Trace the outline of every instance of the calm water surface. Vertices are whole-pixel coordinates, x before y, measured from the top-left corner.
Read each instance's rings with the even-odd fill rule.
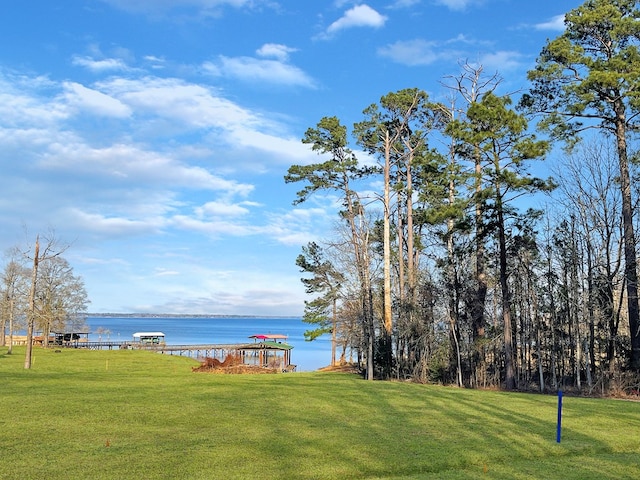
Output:
[[[165,333],[166,344],[183,345],[208,344],[232,344],[249,342],[250,335],[271,333],[288,335],[287,343],[293,346],[291,363],[296,364],[298,371],[312,371],[330,364],[331,356],[331,343],[328,334],[311,342],[305,341],[303,333],[311,327],[299,318],[276,318],[242,317],[190,318],[164,317],[158,318],[142,317],[88,317],[86,322],[89,328],[89,341],[107,340],[118,341],[132,340],[134,332],[144,332],[159,331]],[[104,333],[98,333],[101,329]]]

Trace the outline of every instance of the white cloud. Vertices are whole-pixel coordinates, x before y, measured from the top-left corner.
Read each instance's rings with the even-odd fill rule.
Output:
[[[83,57],[78,56],[74,56],[72,60],[72,64],[83,67],[95,73],[103,73],[109,71],[126,71],[129,69],[125,62],[121,59],[111,58],[99,60],[95,60],[92,58],[87,56]]]
[[[444,6],[452,10],[458,10],[456,11],[464,10],[468,7],[474,5],[481,4],[486,0],[437,0],[436,3]]]
[[[265,213],[261,209],[257,216],[250,217],[251,212],[244,206],[255,205],[247,202],[232,204],[224,200],[209,202],[194,209],[193,214],[178,214],[171,217],[170,224],[178,230],[195,232],[215,238],[226,236],[242,238],[247,237],[258,237],[264,239],[268,238],[281,245],[298,247],[307,243],[315,238],[313,231],[318,225],[325,225],[330,222],[330,215],[325,207],[296,208],[286,212],[271,212]],[[333,207],[330,201],[328,206]]]
[[[113,216],[107,217],[106,215],[98,213],[89,213],[84,211],[79,208],[69,208],[67,215],[67,219],[79,228],[80,231],[111,237],[118,236],[143,235],[158,234],[165,223],[162,219],[157,218],[135,219]]]
[[[331,24],[327,29],[327,34],[333,34],[341,30],[356,27],[369,27],[378,28],[383,26],[387,19],[387,17],[380,14],[375,10],[365,4],[360,4],[346,11],[342,17]]]
[[[99,84],[99,88],[129,106],[137,116],[149,116],[154,119],[162,118],[177,129],[198,129],[204,133],[216,131],[211,140],[218,147],[223,144],[231,146],[235,149],[244,148],[271,153],[275,159],[288,162],[293,158],[302,161],[310,157],[309,149],[296,138],[286,135],[286,128],[270,119],[242,107],[220,96],[214,91],[201,85],[191,84],[175,79],[163,79],[151,77],[135,80],[115,79]]]
[[[126,11],[138,13],[163,13],[180,8],[189,8],[204,11],[208,11],[227,6],[238,8],[245,6],[251,6],[256,0],[134,0],[102,0],[102,1],[115,7]]]
[[[86,110],[99,115],[117,117],[127,117],[131,115],[131,109],[118,100],[110,96],[93,89],[88,88],[78,83],[72,82],[66,82],[62,85],[66,92],[65,96],[68,103],[82,110]]]
[[[225,179],[216,176],[202,167],[185,165],[157,152],[144,150],[134,145],[117,144],[102,148],[91,147],[83,143],[71,144],[53,143],[46,154],[41,157],[40,165],[50,171],[68,172],[67,174],[96,176],[100,178],[108,178],[122,185],[141,183],[146,186],[163,186],[184,187],[228,192],[237,195],[246,196],[254,189],[252,185]]]
[[[263,229],[258,225],[252,225],[240,223],[235,219],[223,220],[219,218],[208,218],[206,219],[196,218],[186,215],[176,215],[171,218],[171,223],[174,228],[180,231],[186,231],[193,232],[214,237],[241,237],[257,235],[263,233]]]
[[[198,217],[202,218],[217,217],[221,216],[238,217],[247,215],[250,211],[246,208],[238,204],[231,204],[227,202],[217,201],[210,201],[194,210]]]
[[[256,125],[261,123],[260,117],[228,100],[216,95],[214,91],[202,85],[192,84],[179,79],[171,78],[144,77],[136,79],[117,78],[102,82],[98,86],[104,91],[130,106],[138,114],[154,115],[170,119],[175,123],[185,124],[191,127],[203,128],[216,127],[226,127],[230,124]]]
[[[182,274],[179,271],[175,270],[171,270],[161,267],[156,267],[154,271],[154,275],[155,277],[174,276]]]
[[[299,246],[304,245],[316,237],[312,233],[314,225],[323,224],[327,225],[330,221],[330,215],[325,207],[311,207],[309,208],[295,208],[284,214],[271,214],[269,220],[269,224],[265,229],[269,236],[276,239],[280,244],[291,246]]]
[[[240,310],[243,314],[256,315],[300,315],[301,306],[306,298],[299,278],[294,275],[288,276],[281,273],[277,276],[261,270],[228,270],[222,271],[213,268],[205,269],[194,269],[195,265],[189,265],[190,281],[180,277],[180,284],[164,286],[158,285],[162,290],[163,304],[151,303],[135,309],[127,308],[125,311],[195,313],[237,314]],[[158,302],[158,297],[152,297],[149,302]]]
[[[217,62],[206,62],[203,66],[204,71],[215,76],[222,76],[260,84],[292,86],[301,86],[307,88],[315,88],[315,82],[302,70],[281,60],[259,59],[248,57],[232,57],[220,56]],[[284,50],[268,49],[271,56],[284,55]],[[261,54],[266,57],[265,50]]]
[[[4,125],[23,126],[29,129],[35,128],[39,126],[43,127],[50,126],[68,117],[69,113],[68,109],[63,105],[57,102],[45,99],[41,101],[26,94],[14,95],[0,92],[0,116]]]
[[[166,59],[152,55],[147,55],[143,57],[146,61],[154,63],[164,63]]]
[[[523,64],[521,63],[522,53],[511,51],[497,51],[495,52],[487,53],[480,56],[478,63],[483,66],[487,70],[494,70],[504,72],[520,67]]]
[[[390,8],[396,9],[412,7],[412,6],[422,2],[422,0],[396,0]]]
[[[50,224],[59,229],[62,237],[71,239],[86,258],[98,257],[93,250],[117,241],[126,242],[127,255],[137,247],[141,258],[148,250],[145,246],[132,246],[149,242],[174,242],[186,248],[193,248],[200,241],[222,245],[230,237],[234,243],[259,241],[272,245],[299,246],[314,238],[311,233],[313,225],[326,220],[319,212],[314,216],[277,214],[251,197],[262,195],[247,178],[268,170],[263,165],[306,163],[316,155],[294,135],[287,124],[275,121],[269,113],[258,113],[226,98],[216,88],[182,79],[140,75],[138,70],[130,69],[127,77],[110,76],[98,82],[82,84],[80,80],[57,82],[42,78],[9,79],[4,83],[0,74],[0,137],[0,165],[3,169],[0,187],[11,202],[0,200],[0,216],[11,215],[4,228],[10,231],[19,231],[21,219],[29,218],[29,227],[36,230]],[[182,267],[157,261],[146,278],[166,279],[177,278]],[[280,58],[293,50],[272,44],[258,50],[263,57]],[[136,258],[136,268],[147,260]],[[194,311],[190,296],[187,311]],[[18,153],[22,161],[14,162]],[[163,309],[154,304],[153,310]]]
[[[269,57],[278,59],[280,61],[286,61],[288,58],[290,53],[297,51],[297,49],[289,47],[285,45],[280,44],[268,43],[260,47],[256,52],[257,55],[263,57]]]
[[[43,76],[31,77],[24,75],[8,73],[0,69],[0,117],[2,126],[19,126],[29,129],[40,127],[49,127],[68,117],[69,113],[67,107],[56,100],[48,97],[37,96],[39,91],[49,91],[58,87],[56,83]]]
[[[281,161],[289,165],[292,159],[296,159],[296,163],[305,163],[315,157],[315,152],[312,153],[308,146],[304,144],[297,138],[286,138],[268,133],[255,130],[248,130],[239,125],[230,132],[234,143],[260,151],[269,152],[280,157]]]
[[[411,66],[420,66],[432,64],[442,57],[451,58],[451,52],[445,52],[438,43],[420,39],[405,41],[399,41],[381,48],[378,50],[378,54],[399,63]]]
[[[565,15],[558,15],[553,17],[546,22],[540,23],[535,25],[534,28],[537,30],[563,31],[565,28],[564,19],[565,21]]]
[[[166,64],[166,60],[163,58],[152,55],[147,55],[143,57],[143,59],[146,63],[148,67],[154,70],[160,70],[165,68]]]
[[[476,63],[488,69],[493,69],[504,71],[521,66],[520,60],[522,56],[519,52],[502,50],[498,51],[491,51],[491,45],[480,44],[468,39],[464,35],[460,35],[447,41],[441,42],[435,42],[422,39],[417,39],[406,41],[399,41],[378,49],[378,54],[400,64],[411,66],[424,66],[444,61],[448,63],[459,60],[465,61],[470,58],[477,58]],[[472,48],[476,50],[473,52],[468,50]]]

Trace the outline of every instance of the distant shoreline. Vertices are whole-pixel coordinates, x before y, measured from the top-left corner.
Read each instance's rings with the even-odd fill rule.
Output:
[[[86,317],[101,318],[239,318],[267,318],[298,319],[302,316],[296,316],[284,315],[280,316],[276,315],[242,315],[220,314],[183,314],[161,313],[85,313]]]

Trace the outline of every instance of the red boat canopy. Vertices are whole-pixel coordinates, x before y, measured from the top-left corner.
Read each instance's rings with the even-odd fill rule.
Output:
[[[285,340],[288,338],[287,335],[279,334],[256,334],[258,335],[253,335],[248,338],[252,338],[262,340]]]

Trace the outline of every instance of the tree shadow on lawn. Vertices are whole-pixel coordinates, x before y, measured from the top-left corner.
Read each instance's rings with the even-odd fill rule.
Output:
[[[612,432],[602,432],[601,439],[594,435],[598,430],[588,418],[580,417],[585,411],[573,403],[573,397],[564,397],[561,443],[556,441],[557,427],[558,401],[556,396],[502,392],[485,392],[496,400],[488,404],[480,403],[481,398],[470,398],[464,394],[455,396],[455,406],[448,405],[448,414],[460,419],[459,423],[461,435],[473,435],[494,447],[484,459],[485,452],[475,452],[475,461],[482,461],[484,469],[490,461],[506,474],[523,470],[527,465],[535,474],[537,461],[541,459],[550,465],[557,463],[563,478],[621,478],[619,473],[614,473],[613,466],[617,472],[628,471],[629,462],[605,440]],[[595,458],[599,456],[609,457],[607,462],[586,462],[583,458]],[[595,399],[575,399],[582,403],[600,401]],[[490,425],[478,420],[482,418],[491,420]],[[616,423],[607,415],[607,424]],[[600,409],[593,413],[602,416],[604,412]],[[475,432],[470,433],[469,425],[473,425]],[[579,461],[566,460],[571,456]],[[638,478],[635,472],[629,478]],[[635,443],[630,438],[627,443]],[[571,470],[567,471],[568,464]]]
[[[300,406],[293,405],[283,409],[274,403],[276,411],[263,420],[272,434],[271,439],[257,438],[251,447],[261,450],[267,456],[282,450],[293,453],[280,461],[286,463],[303,478],[313,478],[406,476],[468,471],[478,475],[490,467],[495,475],[502,471],[506,478],[518,468],[531,467],[534,473],[536,461],[553,464],[557,457],[559,465],[573,464],[565,478],[605,478],[608,470],[595,462],[567,462],[567,456],[609,455],[609,464],[619,461],[621,469],[629,465],[616,457],[610,444],[567,424],[563,430],[563,443],[556,444],[557,398],[548,396],[479,391],[411,384],[367,382],[358,377],[350,381],[339,382],[340,388],[323,389],[323,382],[306,381],[304,386],[291,384],[290,388],[304,388],[308,401]],[[327,460],[333,464],[330,476],[322,477]],[[569,418],[577,414],[568,407]],[[293,431],[283,425],[296,425]],[[308,474],[302,474],[301,468],[308,468]],[[287,385],[281,386],[286,397]]]

